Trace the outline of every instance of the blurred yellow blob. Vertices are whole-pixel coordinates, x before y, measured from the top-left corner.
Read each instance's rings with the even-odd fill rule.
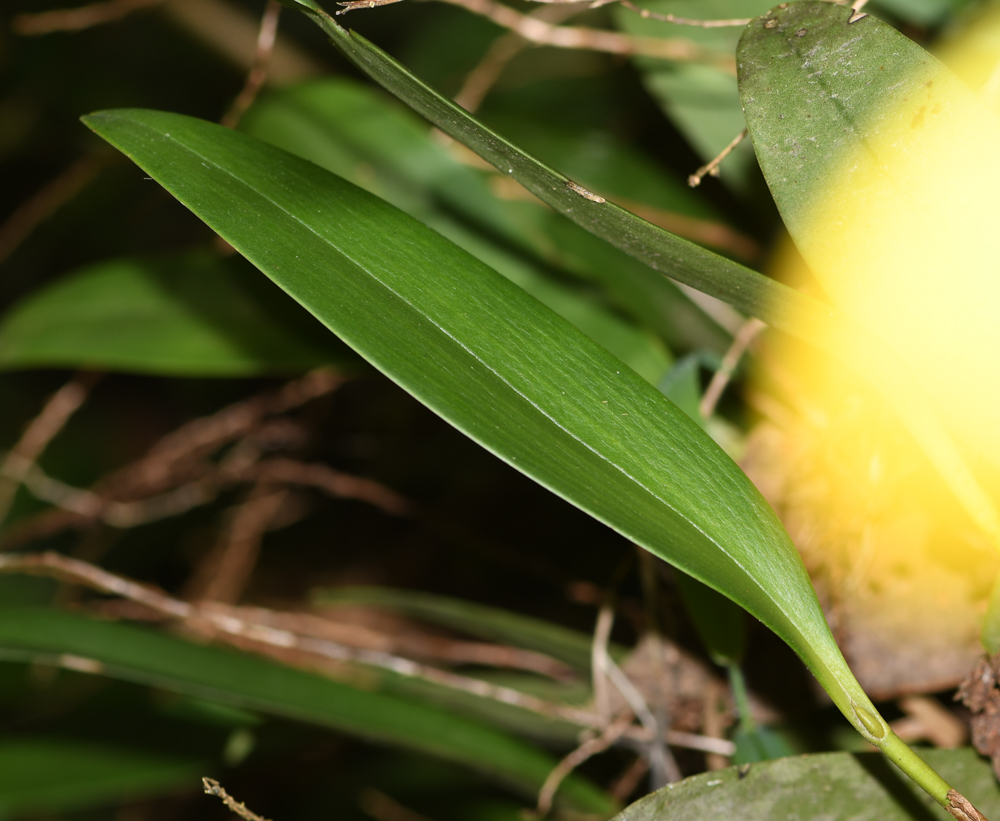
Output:
[[[855,127],[863,139],[831,161],[812,212],[793,238],[824,298],[884,340],[911,369],[924,395],[902,401],[924,401],[935,411],[994,504],[1000,503],[1000,119],[983,100],[1000,101],[1000,6],[995,6],[941,52],[978,90],[929,58],[917,83],[910,83]],[[873,696],[952,687],[978,653],[978,627],[1000,560],[988,537],[978,530],[885,399],[841,364],[790,342],[766,350],[756,399],[770,420],[753,434],[745,467],[780,513],[810,568],[854,670]],[[794,285],[802,282],[800,258],[787,252],[777,277]]]
[[[945,425],[973,452],[1000,466],[1000,207],[1000,121],[958,77],[945,70],[931,70],[924,82],[888,106],[871,112],[868,121],[857,126],[864,137],[860,149],[835,159],[807,228],[794,239],[830,301],[882,337],[910,366]]]

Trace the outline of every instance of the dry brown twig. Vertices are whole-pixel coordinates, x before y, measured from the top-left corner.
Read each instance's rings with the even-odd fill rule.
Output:
[[[590,711],[547,701],[512,688],[492,684],[482,680],[448,672],[379,650],[362,649],[272,626],[260,614],[271,612],[256,608],[241,608],[212,604],[193,604],[170,596],[161,590],[108,572],[92,564],[51,552],[31,554],[0,554],[0,572],[18,572],[49,576],[115,595],[144,606],[156,613],[176,620],[201,636],[222,640],[241,648],[273,655],[295,650],[315,658],[370,666],[504,703],[544,716],[563,719],[578,725],[604,731],[608,724],[607,720]],[[732,742],[671,730],[661,733],[642,727],[629,727],[621,735],[643,745],[663,743],[731,756],[734,749]],[[102,671],[101,663],[88,659],[58,657],[52,662],[93,673]]]
[[[367,814],[378,821],[430,821],[428,818],[401,804],[394,799],[382,792],[369,787],[362,790],[358,798],[358,806]]]
[[[238,802],[226,792],[226,790],[214,779],[203,777],[202,779],[204,791],[207,794],[219,797],[223,802],[231,811],[247,821],[270,821],[253,812],[246,807],[244,803]]]
[[[645,756],[639,755],[611,785],[608,790],[611,796],[621,804],[624,804],[636,789],[649,770],[649,763]]]
[[[708,163],[702,166],[693,174],[688,179],[689,186],[693,188],[699,186],[706,175],[716,177],[720,176],[720,165],[728,156],[748,135],[748,130],[744,128],[719,154]]]
[[[91,3],[78,8],[66,8],[37,13],[25,13],[17,15],[11,20],[11,29],[16,34],[24,36],[42,35],[60,31],[78,31],[116,21],[136,11],[161,4],[165,0],[106,0],[104,2]]]
[[[489,91],[497,81],[505,68],[516,56],[531,45],[530,41],[513,31],[496,39],[479,62],[467,76],[461,88],[454,98],[454,102],[471,113],[476,111]],[[540,19],[553,24],[557,24],[583,11],[578,4],[567,3],[562,5],[547,5],[529,13],[528,17]]]
[[[249,459],[232,458],[242,453],[238,445],[218,465],[209,458],[224,446],[273,431],[279,416],[311,400],[330,393],[344,383],[345,378],[329,370],[321,368],[287,384],[277,392],[242,400],[210,416],[185,424],[156,443],[144,457],[97,482],[89,489],[74,488],[46,475],[35,463],[15,460],[15,465],[0,467],[8,475],[17,468],[25,487],[40,499],[56,506],[59,510],[47,512],[5,533],[3,549],[70,527],[100,521],[118,528],[129,528],[179,514],[214,500],[222,489],[244,482],[270,482],[313,486],[329,494],[368,501],[394,515],[406,515],[412,508],[409,502],[378,483],[344,474],[323,465],[307,465],[291,459],[260,460],[259,448],[250,448],[256,455]]]
[[[720,367],[713,376],[699,404],[699,414],[703,419],[707,419],[713,415],[718,402],[729,383],[740,361],[748,349],[759,335],[768,325],[756,318],[749,318],[742,326],[736,334],[729,348],[724,356]]]
[[[277,0],[268,0],[261,19],[253,64],[247,76],[242,89],[220,121],[221,125],[231,128],[235,128],[254,101],[267,79],[269,66],[277,36],[281,7]]]
[[[85,401],[91,389],[99,378],[98,374],[84,373],[75,376],[52,395],[35,418],[31,421],[18,441],[7,454],[0,466],[0,524],[5,519],[17,489],[36,469],[35,463],[48,445]]]
[[[540,790],[535,813],[536,817],[542,818],[550,812],[554,798],[560,784],[570,773],[590,758],[608,749],[622,737],[632,723],[634,715],[631,711],[625,711],[598,736],[590,738],[562,759],[549,774]]]
[[[704,49],[689,39],[632,36],[616,32],[598,29],[554,25],[531,15],[524,14],[493,0],[442,0],[484,17],[533,43],[560,48],[588,50],[627,56],[644,56],[677,61],[695,61],[715,64],[735,72],[734,59]],[[367,9],[393,4],[403,0],[352,0],[338,3],[342,8],[335,14],[340,15],[354,10]]]
[[[703,28],[744,27],[751,22],[753,18],[711,19],[696,19],[680,17],[672,14],[660,14],[638,6],[628,0],[617,0],[621,6],[639,15],[640,17],[678,25]],[[538,2],[562,2],[565,0],[534,0]],[[606,0],[611,3],[616,0]]]
[[[265,533],[269,528],[289,495],[289,491],[270,482],[260,481],[253,486],[242,503],[235,508],[231,521],[214,547],[199,565],[186,590],[188,596],[192,599],[234,604],[239,600],[257,563]]]

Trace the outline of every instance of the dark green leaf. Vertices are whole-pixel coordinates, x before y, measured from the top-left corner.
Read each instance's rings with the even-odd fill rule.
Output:
[[[800,558],[773,512],[743,473],[687,416],[613,357],[505,279],[419,223],[343,181],[270,146],[210,124],[177,115],[145,111],[120,111],[91,115],[86,122],[132,158],[369,361],[466,434],[542,484],[646,548],[727,595],[764,622],[800,654],[855,726],[863,728],[852,705],[875,711],[847,667],[831,635]]]
[[[794,292],[751,270],[669,233],[608,202],[599,201],[571,187],[572,181],[544,165],[498,134],[486,128],[468,113],[427,86],[398,63],[360,36],[342,28],[312,0],[287,0],[309,15],[327,32],[336,47],[373,79],[451,136],[467,145],[501,172],[510,176],[558,212],[658,271],[732,304],[739,310],[768,320],[785,311]]]
[[[827,753],[786,758],[752,764],[749,769],[736,767],[694,776],[641,799],[616,816],[615,821],[699,821],[732,818],[742,821],[774,821],[778,819],[823,819],[827,821],[945,821],[951,817],[922,794],[887,761],[875,754]],[[989,766],[971,750],[930,750],[922,751],[933,767],[951,780],[962,784],[970,801],[988,817],[1000,815],[1000,790]]]

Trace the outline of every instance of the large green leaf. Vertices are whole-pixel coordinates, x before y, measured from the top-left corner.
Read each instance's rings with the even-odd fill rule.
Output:
[[[788,310],[805,297],[745,267],[680,238],[603,199],[574,187],[572,182],[483,125],[463,109],[430,88],[393,59],[359,35],[341,28],[314,0],[282,0],[306,13],[329,35],[335,46],[365,73],[451,137],[463,142],[502,173],[510,176],[559,213],[657,271],[728,302],[741,311],[781,325],[792,312]],[[823,305],[815,303],[814,309],[823,314]]]
[[[658,379],[665,369],[664,360],[650,340],[595,299],[587,299],[579,287],[548,275],[549,268],[598,282],[617,304],[671,344],[684,334],[696,343],[725,347],[725,335],[683,296],[674,284],[545,207],[542,203],[500,198],[489,186],[494,175],[466,165],[434,139],[426,124],[401,105],[369,85],[341,78],[330,78],[268,95],[249,111],[240,128],[247,133],[308,159],[390,202],[435,229],[523,287],[649,378]],[[670,321],[681,314],[687,316],[687,329]]]
[[[8,739],[0,742],[0,819],[43,812],[57,812],[117,803],[124,799],[135,799],[183,788],[194,788],[210,763],[102,744],[96,744],[61,738]]]
[[[206,253],[154,260],[124,259],[105,261],[71,273],[25,299],[6,314],[0,324],[0,369],[51,367],[114,370],[181,376],[246,376],[273,373],[295,373],[343,359],[346,353],[335,345],[313,345],[269,314],[265,300],[255,299],[240,282],[238,268]]]
[[[743,821],[774,821],[778,819],[823,819],[827,821],[928,821],[952,817],[933,805],[889,764],[873,754],[827,753],[786,758],[697,775],[648,795],[625,809],[613,821],[698,821],[733,818]],[[979,758],[973,750],[931,750],[924,752],[937,771],[967,787],[967,796],[988,818],[1000,815],[1000,789],[988,763]]]
[[[908,431],[923,447],[949,487],[982,531],[1000,546],[1000,513],[969,468],[935,411],[925,402],[915,400],[923,394],[907,363],[875,333],[828,305],[663,231],[624,210],[579,192],[568,179],[554,172],[438,94],[365,39],[343,29],[312,0],[282,0],[306,12],[330,36],[335,46],[363,71],[447,133],[465,144],[504,173],[509,174],[550,206],[589,231],[660,272],[725,301],[781,330],[830,352],[853,366],[867,381],[886,396]],[[750,29],[764,25],[760,19]]]
[[[49,659],[105,675],[318,724],[383,743],[395,744],[481,770],[531,796],[539,789],[556,761],[531,746],[474,721],[411,700],[362,688],[372,683],[363,680],[355,687],[229,650],[197,645],[148,630],[45,609],[0,608],[0,656],[17,659]],[[566,784],[562,799],[581,810],[604,813],[612,808],[606,796],[584,780],[577,778]]]
[[[830,632],[798,554],[772,511],[748,479],[696,424],[623,364],[508,281],[411,218],[349,184],[275,148],[202,121],[165,113],[127,110],[89,115],[87,124],[127,154],[364,357],[455,426],[512,465],[629,538],[724,593],[766,623],[803,658],[857,728],[873,737],[860,717],[876,713],[850,672]],[[867,724],[884,733],[884,724]]]

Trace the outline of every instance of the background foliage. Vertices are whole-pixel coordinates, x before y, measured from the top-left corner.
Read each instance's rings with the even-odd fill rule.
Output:
[[[164,589],[173,599],[132,591],[127,601],[68,584],[22,574],[0,576],[0,761],[0,815],[166,818],[223,812],[199,793],[198,776],[211,775],[266,817],[509,818],[532,805],[551,767],[580,742],[581,712],[594,709],[591,639],[601,604],[616,615],[609,652],[624,664],[660,721],[680,731],[737,740],[736,762],[851,748],[839,716],[815,691],[799,661],[769,633],[751,625],[747,644],[713,654],[754,694],[748,713],[777,730],[736,722],[720,668],[701,642],[713,627],[692,621],[681,599],[699,589],[477,447],[364,364],[151,181],[78,124],[82,113],[120,107],[158,108],[217,121],[227,115],[251,65],[262,4],[169,1],[78,32],[26,33],[38,3],[5,3],[0,44],[0,213],[10,215],[0,229],[0,445],[11,449],[32,418],[56,436],[31,472],[6,459],[2,550],[52,551]],[[555,310],[673,399],[738,460],[761,445],[748,435],[761,416],[761,403],[727,390],[716,412],[698,414],[703,391],[745,323],[729,306],[686,292],[546,208],[504,176],[492,173],[360,77],[305,19],[285,11],[266,86],[238,128],[327,168],[413,215]],[[740,29],[680,29],[608,7],[583,12],[574,21],[650,38],[686,38],[698,59],[668,60],[546,48],[526,48],[507,63],[477,110],[484,123],[581,184],[673,232],[762,270],[781,234],[777,215],[747,143],[696,191],[684,181],[743,128],[731,61]],[[374,11],[353,11],[347,21],[444,94],[475,96],[465,82],[505,35],[497,25],[453,5],[403,3]],[[846,625],[838,638],[857,645],[852,663],[880,669],[876,696],[887,719],[931,713],[915,736],[953,747],[962,740],[962,725],[943,705],[978,651],[965,621],[942,641],[956,652],[933,667],[889,663]],[[561,789],[557,811],[607,814],[650,790],[642,762],[670,773],[647,744],[635,739],[585,763]],[[928,43],[971,12],[958,0],[873,0],[870,10]],[[657,0],[648,8],[684,16],[731,18],[762,14],[768,0]],[[849,624],[861,618],[839,571],[813,565],[825,602]],[[471,679],[559,708],[547,716],[470,692]],[[177,621],[179,600],[215,602],[181,614],[188,639],[106,620]],[[676,746],[676,765],[685,776],[714,765],[704,752]],[[261,624],[308,639],[280,652],[262,641]],[[37,413],[64,384],[66,427]],[[226,644],[267,653],[286,665],[234,653]],[[985,601],[989,585],[979,580],[970,609]],[[285,612],[281,616],[231,609],[241,604]],[[918,637],[901,656],[928,655]],[[404,658],[424,664],[416,677],[399,665]],[[944,693],[918,703],[897,698]]]

